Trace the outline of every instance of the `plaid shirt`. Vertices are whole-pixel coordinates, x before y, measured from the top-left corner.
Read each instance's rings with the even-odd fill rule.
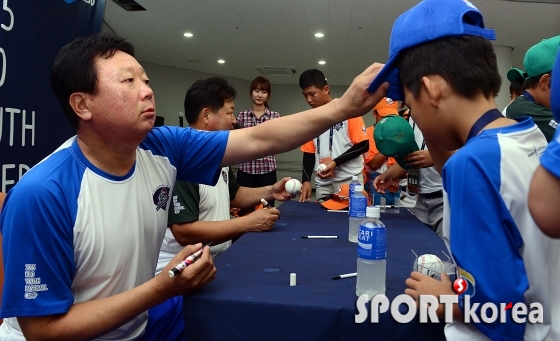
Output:
[[[251,174],[263,174],[275,171],[277,167],[276,160],[274,155],[271,155],[248,162],[239,165],[239,170]],[[281,117],[278,112],[271,111],[267,108],[265,108],[265,113],[259,118],[254,114],[252,108],[249,108],[248,110],[240,112],[237,117],[238,124],[243,128],[252,127],[268,120]]]

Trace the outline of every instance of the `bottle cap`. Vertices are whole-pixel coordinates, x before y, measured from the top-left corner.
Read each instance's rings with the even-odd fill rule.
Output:
[[[364,189],[362,185],[356,185],[354,188],[354,193],[358,192],[358,193],[363,191]]]
[[[366,209],[366,217],[379,218],[380,216],[380,208],[377,206],[368,206]]]
[[[358,179],[358,175],[353,175],[352,177],[352,181],[357,181]]]

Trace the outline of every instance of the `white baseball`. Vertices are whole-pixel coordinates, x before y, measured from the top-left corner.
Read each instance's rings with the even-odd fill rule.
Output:
[[[302,185],[301,184],[297,179],[289,179],[285,184],[285,190],[291,195],[296,195],[300,193]]]
[[[319,164],[316,170],[317,173],[321,173],[323,171],[327,168],[327,165],[323,164]]]
[[[425,254],[418,257],[414,264],[414,270],[436,279],[441,279],[441,274],[444,270],[444,265],[440,258],[435,255],[431,254]]]

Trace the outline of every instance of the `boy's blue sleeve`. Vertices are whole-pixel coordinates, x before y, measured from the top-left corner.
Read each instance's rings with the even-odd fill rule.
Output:
[[[558,178],[560,178],[560,130],[557,130],[553,138],[548,145],[547,148],[541,157],[540,161],[542,166],[548,171]]]

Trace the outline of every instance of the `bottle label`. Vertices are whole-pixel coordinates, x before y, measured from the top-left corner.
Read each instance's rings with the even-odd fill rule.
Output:
[[[358,245],[357,252],[359,257],[361,258],[377,260],[385,259],[386,257],[387,239],[385,227],[375,227],[371,224],[363,224],[359,227],[358,240]]]
[[[350,202],[350,207],[349,212],[351,217],[360,218],[365,218],[367,204],[367,200],[365,196],[360,196],[362,197],[354,197]]]
[[[352,196],[353,196],[355,192],[355,188],[356,184],[352,182],[349,185],[349,210],[348,214],[350,215],[351,210],[350,209],[350,208],[352,204]]]
[[[349,194],[350,198],[354,195],[355,189],[356,184],[352,183],[350,183],[349,186]]]

